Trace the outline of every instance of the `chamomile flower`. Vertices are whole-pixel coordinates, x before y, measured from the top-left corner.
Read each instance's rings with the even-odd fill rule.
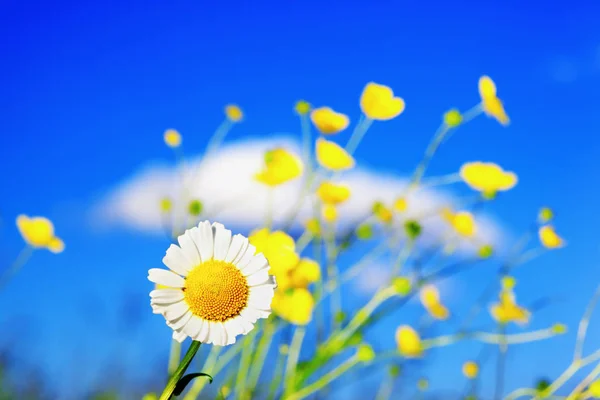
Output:
[[[178,245],[170,245],[162,262],[171,270],[157,269],[150,269],[148,279],[153,282],[170,288],[153,290],[150,294],[153,312],[164,316],[168,326],[173,329],[173,338],[181,343],[188,336],[196,341],[222,346],[235,343],[237,336],[249,333],[258,319],[268,317],[271,312],[271,304],[276,286],[274,279],[269,274],[269,263],[262,254],[256,254],[256,248],[242,235],[234,235],[221,224],[205,221],[178,237]]]

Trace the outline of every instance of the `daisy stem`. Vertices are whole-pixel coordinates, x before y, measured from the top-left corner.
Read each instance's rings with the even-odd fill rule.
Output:
[[[308,396],[316,391],[325,387],[334,380],[343,374],[356,365],[360,362],[357,356],[353,356],[325,375],[313,383],[294,393],[284,398],[286,400],[299,400],[304,398]]]
[[[218,346],[212,346],[208,356],[202,368],[203,372],[210,374],[211,376],[219,372],[217,369],[213,370],[218,356],[222,348]],[[196,379],[192,385],[188,392],[184,397],[183,400],[195,400],[203,389],[207,382],[207,379]],[[227,352],[237,354],[234,349],[231,349]]]
[[[172,340],[170,350],[169,360],[168,365],[168,376],[172,376],[179,364],[181,360],[181,343],[173,339]]]
[[[186,371],[195,355],[200,347],[201,343],[198,341],[192,341],[192,342],[185,355],[178,367],[173,374],[169,379],[165,388],[159,399],[160,400],[170,400],[177,384]]]
[[[252,369],[250,372],[248,388],[252,392],[256,387],[258,383],[270,345],[276,326],[272,320],[268,320],[266,323],[263,334],[258,343],[254,357],[252,361]]]
[[[0,289],[1,291],[4,287],[10,280],[27,262],[33,253],[34,248],[30,246],[25,246],[19,253],[17,257],[10,267],[4,271],[4,272],[0,277]]]
[[[297,326],[294,333],[289,350],[288,356],[286,364],[285,375],[285,385],[287,390],[295,390],[296,385],[294,381],[295,379],[297,363],[298,363],[300,353],[306,330],[305,326]]]
[[[235,393],[237,399],[243,399],[250,398],[246,390],[247,388],[245,387],[247,375],[252,359],[253,342],[254,336],[246,336],[244,339],[243,347],[237,375]]]

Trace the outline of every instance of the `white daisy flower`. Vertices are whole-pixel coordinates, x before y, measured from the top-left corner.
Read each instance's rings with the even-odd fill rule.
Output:
[[[153,290],[150,294],[153,312],[164,316],[168,326],[174,330],[173,338],[181,343],[187,336],[199,342],[222,346],[235,343],[237,335],[250,333],[259,318],[267,318],[271,312],[271,303],[276,286],[274,278],[268,274],[269,266],[268,262],[262,254],[255,254],[256,248],[248,242],[247,238],[239,234],[234,235],[221,224],[205,221],[178,237],[179,246],[171,244],[162,262],[171,270],[157,269],[150,269],[148,279],[164,288]]]

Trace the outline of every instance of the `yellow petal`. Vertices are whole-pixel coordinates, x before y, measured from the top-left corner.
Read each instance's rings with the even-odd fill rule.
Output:
[[[240,122],[243,118],[243,113],[240,107],[234,104],[230,104],[225,106],[225,114],[227,118],[228,119],[233,122]]]
[[[321,233],[320,221],[316,218],[312,218],[308,220],[307,220],[305,224],[305,229],[310,233],[315,236],[319,236]]]
[[[292,180],[300,176],[303,171],[303,164],[299,157],[292,153],[282,148],[277,148],[268,151],[265,155],[265,167],[262,171],[255,175],[255,179],[262,183],[272,186],[277,186]]]
[[[482,104],[484,112],[489,116],[494,118],[501,124],[505,126],[509,125],[510,119],[507,114],[504,108],[502,101],[496,97],[491,97],[483,99]]]
[[[505,172],[501,167],[493,163],[473,162],[463,164],[460,170],[460,175],[464,182],[472,188],[481,192],[488,192],[505,191],[511,189],[517,184],[518,180],[517,176],[512,172]]]
[[[446,320],[449,316],[449,311],[444,305],[440,303],[436,303],[426,308],[429,314],[434,318],[438,320]]]
[[[465,377],[469,379],[473,379],[477,377],[479,371],[479,367],[477,363],[473,361],[468,361],[463,364],[462,371]]]
[[[312,111],[310,115],[311,120],[317,129],[323,134],[334,134],[342,131],[348,127],[350,121],[348,117],[344,114],[336,112],[329,107],[320,107]]]
[[[268,228],[261,228],[263,229],[258,229],[251,232],[248,238],[250,244],[256,247],[256,253],[263,253],[267,250],[269,235],[270,237],[270,232]]]
[[[423,351],[420,337],[416,331],[412,327],[404,325],[398,328],[396,332],[396,340],[399,352],[404,356],[408,358],[420,357]]]
[[[403,99],[398,97],[394,97],[393,91],[390,87],[372,82],[370,82],[365,87],[360,99],[360,107],[364,114],[369,118],[375,120],[389,120],[394,118],[401,114],[405,108],[405,103]]]
[[[337,171],[341,171],[350,169],[354,167],[355,163],[354,159],[340,146],[336,143],[320,138],[316,140],[316,156],[320,165],[330,170]]]
[[[61,252],[64,251],[65,245],[63,241],[59,238],[57,237],[53,237],[48,244],[48,249],[52,252],[56,254]]]
[[[479,80],[478,85],[479,93],[481,98],[484,99],[492,97],[496,97],[496,93],[497,91],[496,86],[492,79],[488,76],[482,76]]]
[[[465,211],[455,213],[452,224],[457,233],[465,237],[472,237],[476,232],[476,226],[474,218],[472,214]]]
[[[25,215],[19,215],[16,220],[17,227],[25,242],[31,246],[36,247],[47,247],[54,238],[54,227],[51,221],[44,217],[36,217],[30,218]]]
[[[311,294],[308,290],[301,288],[297,289],[292,289],[288,292],[284,292],[277,290],[273,300],[272,307],[274,312],[282,318],[295,325],[305,325],[311,322],[314,306],[314,300]]]
[[[397,212],[404,212],[408,208],[408,204],[406,199],[402,197],[400,197],[395,200],[393,207]]]
[[[330,182],[324,182],[318,187],[317,194],[323,203],[336,205],[342,203],[347,200],[350,196],[351,192],[349,186],[341,184],[337,184]]]
[[[421,302],[425,307],[429,307],[439,303],[440,299],[439,292],[437,288],[434,285],[430,284],[424,286],[420,291],[420,298]]]
[[[294,287],[300,288],[304,287],[305,288],[310,284],[319,281],[321,278],[321,270],[319,265],[316,261],[306,258],[300,260],[300,261],[296,267],[292,272],[292,283]]]
[[[169,129],[164,132],[164,134],[163,138],[166,145],[172,148],[176,148],[180,146],[182,141],[181,135],[180,134],[177,130],[173,129]]]
[[[331,223],[336,221],[338,217],[338,213],[336,208],[334,205],[328,204],[324,204],[322,208],[322,218],[327,222]]]
[[[557,235],[553,227],[549,225],[547,225],[540,228],[538,233],[540,241],[545,248],[552,249],[559,248],[564,246],[564,241],[561,237]]]

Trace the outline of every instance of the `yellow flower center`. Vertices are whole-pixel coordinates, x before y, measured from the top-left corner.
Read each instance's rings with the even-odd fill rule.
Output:
[[[210,260],[199,265],[188,274],[183,290],[185,300],[193,314],[205,320],[223,322],[236,316],[246,307],[249,294],[249,287],[246,279],[237,267],[230,263],[214,260]]]

